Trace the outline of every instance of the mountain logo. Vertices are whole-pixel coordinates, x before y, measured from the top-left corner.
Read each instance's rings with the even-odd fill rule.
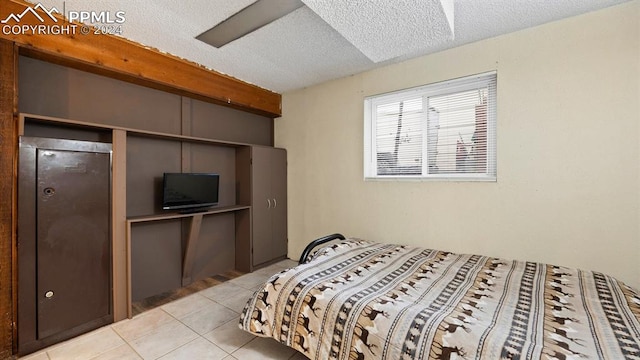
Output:
[[[50,10],[43,6],[40,2],[33,7],[28,7],[21,13],[17,15],[12,13],[5,19],[0,21],[0,23],[5,24],[12,20],[19,24],[23,17],[30,13],[37,18],[40,22],[44,23],[45,19],[35,10],[38,10],[42,11],[57,24],[58,20],[53,14],[56,13],[61,14],[55,7]]]

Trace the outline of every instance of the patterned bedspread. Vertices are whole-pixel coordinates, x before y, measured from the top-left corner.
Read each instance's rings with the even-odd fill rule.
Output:
[[[600,273],[530,262],[511,261],[475,255],[465,255],[406,246],[381,244],[355,239],[349,239],[341,244],[328,246],[318,251],[309,262],[275,275],[256,292],[246,305],[240,320],[241,328],[259,336],[271,337],[313,359],[640,359],[640,292]]]

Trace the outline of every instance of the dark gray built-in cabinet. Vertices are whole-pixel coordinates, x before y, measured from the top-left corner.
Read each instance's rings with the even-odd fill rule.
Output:
[[[238,157],[249,163],[250,172],[248,175],[250,191],[250,201],[252,209],[252,242],[250,246],[251,258],[250,265],[251,269],[262,266],[286,257],[287,253],[287,159],[286,150],[277,148],[257,146],[253,146],[242,150]]]

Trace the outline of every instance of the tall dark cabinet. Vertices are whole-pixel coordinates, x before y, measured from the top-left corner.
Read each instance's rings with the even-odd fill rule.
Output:
[[[21,353],[29,352],[113,322],[112,308],[111,198],[111,144],[83,141],[22,137],[20,143],[20,164],[18,242],[19,282],[18,306],[19,332],[19,344]]]
[[[243,155],[250,163],[250,198],[252,209],[252,221],[251,268],[255,268],[279,259],[285,258],[287,254],[287,157],[286,150],[277,148],[254,146],[246,149]]]

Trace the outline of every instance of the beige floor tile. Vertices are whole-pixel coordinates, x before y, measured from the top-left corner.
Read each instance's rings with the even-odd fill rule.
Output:
[[[255,336],[247,332],[240,329],[238,325],[239,321],[238,316],[230,321],[208,333],[202,336],[208,340],[214,343],[228,353],[232,353],[255,338]]]
[[[238,359],[247,360],[261,360],[265,359],[276,360],[286,360],[293,356],[296,351],[271,339],[265,338],[256,338],[231,354]]]
[[[171,323],[163,325],[153,330],[145,335],[130,342],[130,344],[137,353],[144,359],[156,359],[192,341],[198,337],[196,333],[180,322],[176,321]]]
[[[263,284],[267,281],[274,275],[289,269],[298,265],[297,261],[287,259],[276,263],[272,264],[264,268],[257,270],[250,274],[243,275],[243,277],[247,276],[247,278],[243,278],[238,280],[234,279],[237,284],[254,292],[262,288]],[[250,286],[255,283],[254,287],[250,287]],[[263,280],[261,281],[255,281],[257,280]]]
[[[198,292],[198,294],[206,297],[217,302],[236,295],[247,291],[247,289],[229,281],[224,283]]]
[[[173,317],[160,308],[156,308],[136,316],[132,319],[124,320],[112,325],[112,328],[127,341],[131,341],[143,336],[157,328],[172,322],[176,321]]]
[[[222,325],[234,318],[238,317],[239,314],[221,305],[211,301],[211,305],[205,307],[184,317],[180,321],[196,332],[201,335],[205,334]]]
[[[241,313],[248,301],[253,295],[255,291],[243,289],[239,291],[231,296],[226,297],[221,300],[215,301],[218,303],[225,306],[225,307],[229,308],[238,313]]]
[[[282,265],[280,263],[276,263],[255,271],[254,273],[265,275],[269,277],[282,271],[286,268]]]
[[[84,360],[93,358],[119,346],[125,344],[124,340],[110,327],[104,327],[60,344],[52,348],[47,351],[48,355],[51,360],[71,360],[75,359]]]
[[[230,355],[226,357],[222,360],[240,360],[235,357],[231,355]]]
[[[160,358],[160,360],[193,360],[195,359],[220,360],[228,356],[228,354],[220,348],[205,339],[200,337],[193,341],[184,345],[177,349]]]
[[[248,290],[252,289],[256,286],[267,281],[271,275],[267,275],[255,272],[253,273],[246,274],[234,279],[230,280],[229,282],[244,288]]]
[[[161,308],[168,313],[178,319],[182,318],[191,313],[195,312],[212,304],[212,300],[197,293],[172,302],[162,306]]]
[[[142,358],[127,344],[123,344],[99,356],[90,360],[141,360]]]

